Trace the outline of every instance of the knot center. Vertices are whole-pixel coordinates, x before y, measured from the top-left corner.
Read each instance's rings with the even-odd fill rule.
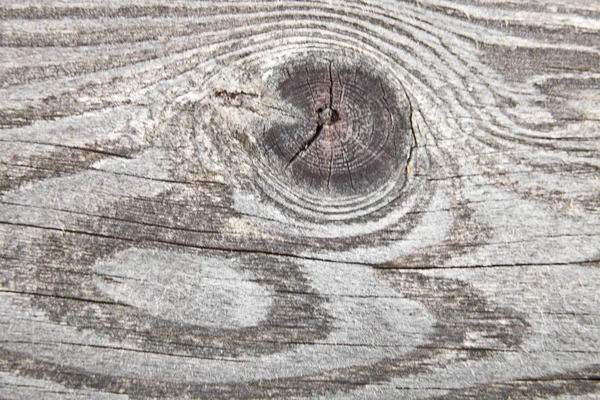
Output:
[[[319,108],[317,111],[318,125],[322,126],[325,125],[331,125],[339,121],[339,114],[337,110],[327,107],[325,108]]]

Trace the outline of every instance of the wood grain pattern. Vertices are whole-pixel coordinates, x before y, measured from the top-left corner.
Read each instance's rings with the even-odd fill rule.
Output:
[[[0,398],[124,398],[281,398],[590,399],[600,396],[600,314],[600,3],[596,1],[322,1],[256,2],[12,1],[0,6]]]

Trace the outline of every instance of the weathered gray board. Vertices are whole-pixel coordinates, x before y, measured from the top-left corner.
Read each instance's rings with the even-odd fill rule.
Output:
[[[188,2],[11,0],[0,5],[0,399],[167,398],[523,398],[588,399],[600,397],[600,4],[597,0],[461,1]]]

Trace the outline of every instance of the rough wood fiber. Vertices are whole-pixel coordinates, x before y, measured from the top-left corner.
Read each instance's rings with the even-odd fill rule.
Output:
[[[259,2],[11,1],[0,6],[0,398],[134,398],[290,398],[588,399],[600,397],[600,245],[600,3],[596,1],[430,1]]]

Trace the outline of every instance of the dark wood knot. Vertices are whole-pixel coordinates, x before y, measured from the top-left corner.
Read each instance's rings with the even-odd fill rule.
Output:
[[[324,65],[307,65],[287,71],[286,78],[277,86],[281,99],[295,110],[294,115],[299,116],[291,123],[273,125],[264,135],[264,145],[269,163],[280,166],[280,177],[284,184],[298,187],[312,195],[319,192],[332,197],[361,195],[371,193],[392,180],[404,180],[407,157],[412,141],[412,133],[410,129],[410,106],[403,92],[393,88],[385,77],[358,67],[338,66],[332,62]]]

